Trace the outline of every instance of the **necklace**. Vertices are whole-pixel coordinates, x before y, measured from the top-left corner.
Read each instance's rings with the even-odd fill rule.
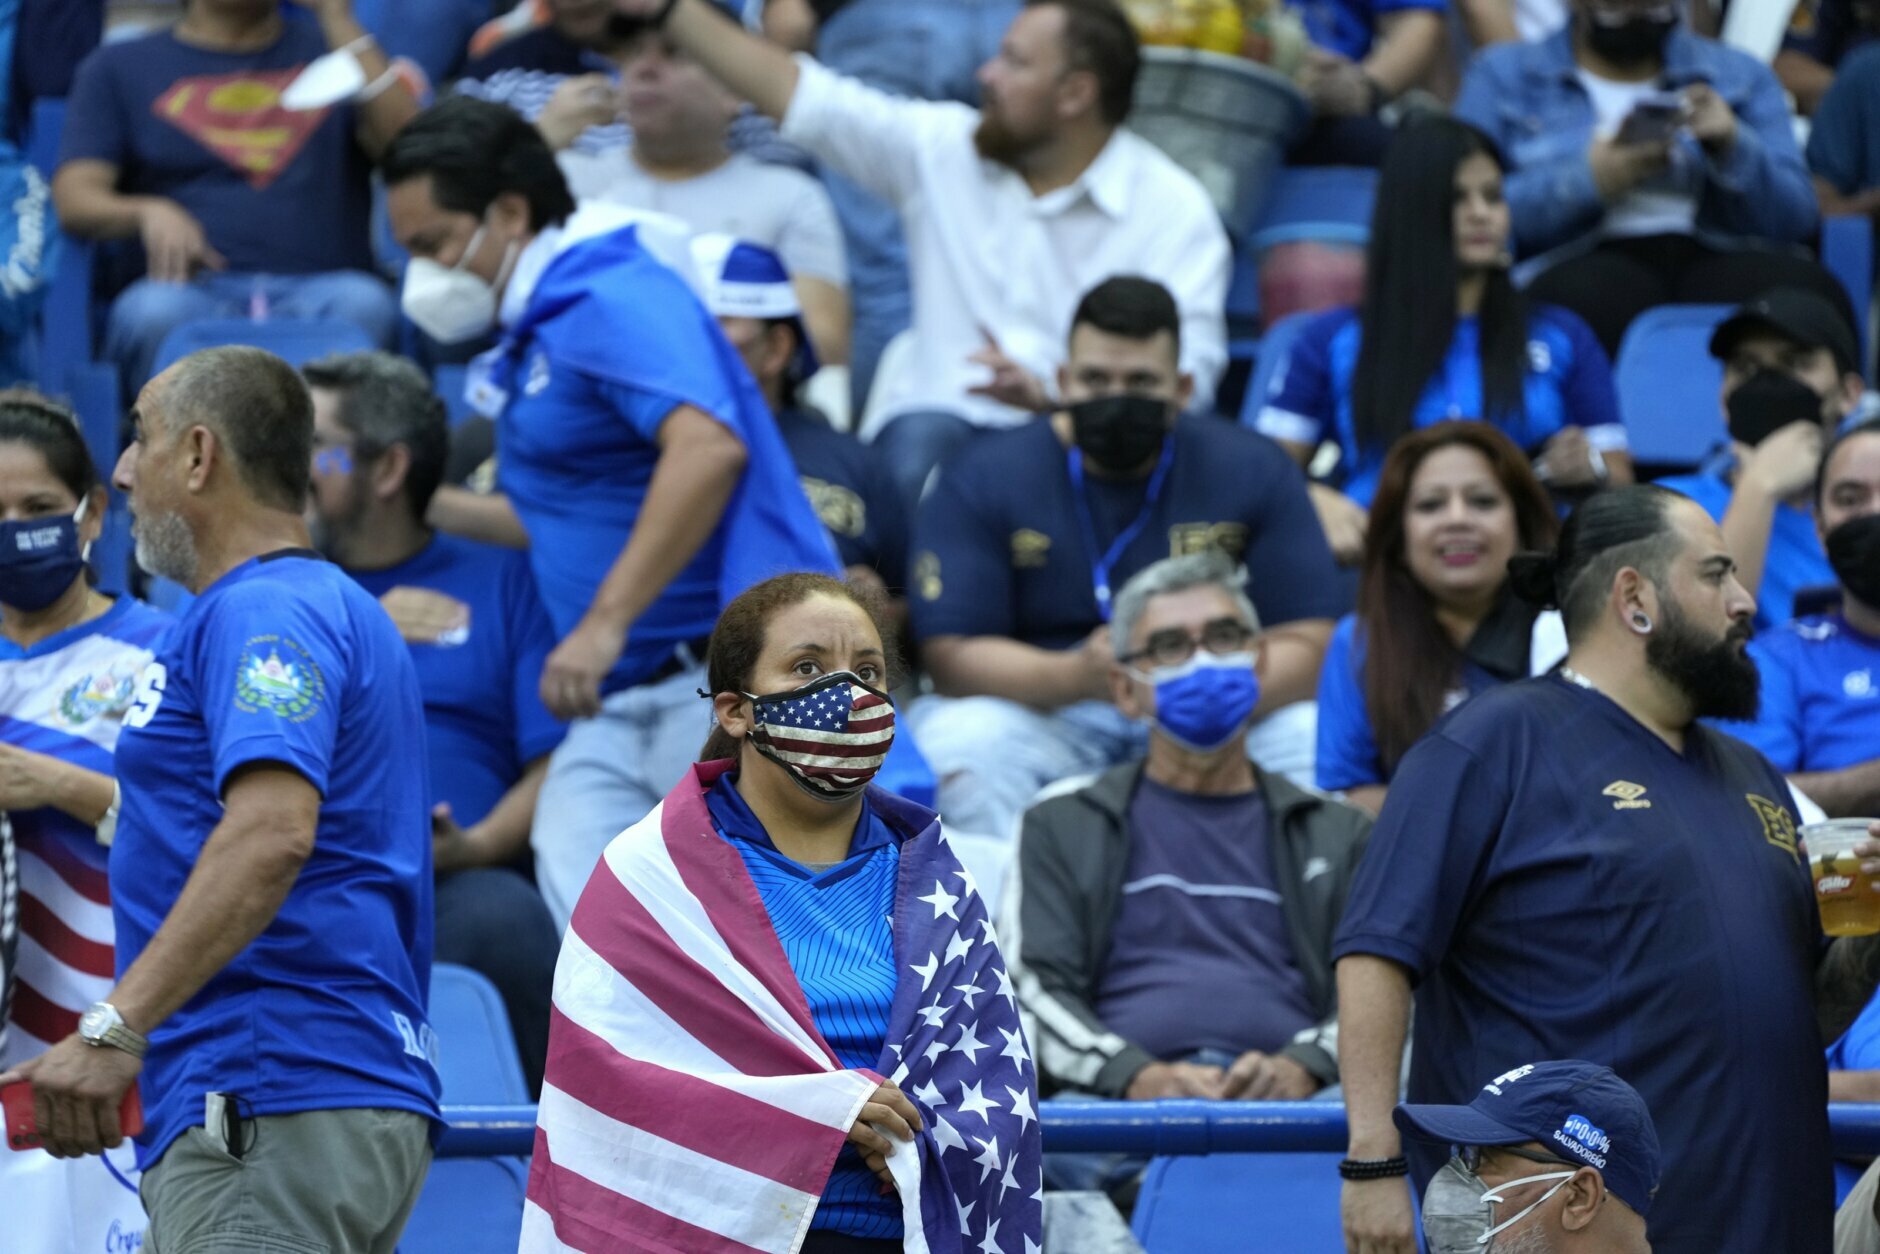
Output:
[[[1570,667],[1563,664],[1560,668],[1559,672],[1562,678],[1582,688],[1595,692],[1599,691],[1596,685],[1586,677]]]

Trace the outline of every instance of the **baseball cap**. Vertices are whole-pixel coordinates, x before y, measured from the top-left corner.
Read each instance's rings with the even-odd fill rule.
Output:
[[[1717,326],[1708,346],[1713,358],[1727,359],[1743,335],[1756,331],[1771,331],[1807,348],[1828,348],[1842,372],[1859,371],[1859,354],[1854,332],[1845,314],[1828,299],[1799,287],[1774,288],[1748,301]]]
[[[1660,1176],[1660,1148],[1650,1113],[1640,1095],[1608,1067],[1576,1060],[1542,1062],[1515,1068],[1489,1081],[1468,1105],[1398,1105],[1392,1117],[1407,1135],[1452,1146],[1507,1146],[1538,1142],[1558,1157],[1600,1169],[1606,1188],[1642,1217],[1647,1216]]]
[[[759,319],[788,319],[795,324],[799,346],[795,364],[799,381],[814,373],[819,366],[803,320],[801,305],[783,261],[773,250],[726,234],[708,233],[693,236],[692,249],[706,309],[716,317],[741,317]]]

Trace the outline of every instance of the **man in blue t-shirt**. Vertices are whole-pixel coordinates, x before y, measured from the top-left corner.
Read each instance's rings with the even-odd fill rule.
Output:
[[[1560,604],[1570,651],[1559,672],[1493,689],[1462,704],[1409,753],[1391,787],[1337,935],[1341,1070],[1351,1128],[1343,1205],[1346,1230],[1364,1240],[1410,1240],[1409,1173],[1420,1192],[1442,1159],[1429,1145],[1403,1146],[1391,1119],[1415,993],[1408,1101],[1461,1103],[1482,1081],[1538,1057],[1580,1057],[1612,1067],[1647,1099],[1664,1145],[1664,1182],[1649,1215],[1651,1245],[1662,1254],[1827,1254],[1834,1217],[1821,1034],[1850,1022],[1874,984],[1849,975],[1872,959],[1879,940],[1840,941],[1826,953],[1785,779],[1759,753],[1696,720],[1754,713],[1758,672],[1745,652],[1753,609],[1718,525],[1693,502],[1653,485],[1609,489],[1577,508],[1545,568],[1518,572],[1522,592]],[[1781,1155],[1744,1155],[1743,1145],[1782,1145]]]
[[[53,192],[62,227],[74,235],[97,240],[133,240],[142,246],[141,276],[112,302],[104,348],[133,393],[149,376],[168,332],[191,320],[224,316],[334,318],[354,322],[382,345],[392,342],[397,312],[389,290],[373,271],[369,232],[371,162],[418,106],[413,91],[352,14],[352,0],[306,0],[299,6],[271,0],[193,0],[173,28],[101,48],[80,67],[70,100]],[[357,101],[291,109],[282,94],[311,61],[341,51],[363,77]]]
[[[1093,287],[1077,307],[1059,387],[1067,408],[1011,430],[984,433],[946,463],[917,508],[911,578],[914,631],[939,695],[915,704],[910,720],[940,782],[940,807],[951,825],[1009,848],[1019,814],[1042,786],[1068,775],[1108,767],[1146,752],[1147,730],[1114,706],[1110,678],[1114,652],[1108,626],[1112,591],[1159,558],[1217,548],[1247,568],[1248,592],[1267,630],[1265,672],[1247,750],[1264,766],[1310,786],[1315,681],[1333,621],[1350,605],[1349,584],[1334,564],[1296,466],[1271,440],[1207,416],[1182,416],[1193,385],[1179,367],[1176,302],[1152,280],[1120,276]]]
[[[504,106],[455,95],[419,116],[393,142],[383,166],[393,235],[412,254],[401,301],[418,327],[442,342],[462,342],[501,326],[503,339],[471,372],[480,407],[498,418],[500,496],[472,503],[519,521],[527,533],[533,572],[558,641],[545,662],[540,693],[551,714],[576,721],[552,759],[539,806],[556,819],[533,830],[537,879],[552,912],[564,927],[606,843],[657,805],[695,760],[709,725],[695,694],[705,684],[704,653],[719,610],[747,586],[785,570],[840,570],[763,398],[714,320],[682,278],[648,252],[630,211],[605,204],[577,208],[552,154],[538,132]]]
[[[196,598],[139,681],[115,757],[122,798],[110,866],[118,983],[68,1037],[26,1067],[51,1152],[71,1157],[121,1142],[118,1105],[133,1081],[140,1086],[146,1126],[136,1139],[153,1246],[163,1249],[310,1247],[391,1253],[424,1179],[439,1118],[434,1036],[425,1016],[432,952],[431,848],[425,763],[410,752],[424,734],[420,692],[409,655],[389,619],[368,594],[311,550],[303,518],[313,426],[309,393],[292,367],[268,353],[246,347],[208,350],[183,359],[142,390],[114,483],[129,496],[139,565],[187,587]]]
[[[312,498],[318,547],[387,608],[410,647],[424,701],[433,821],[438,961],[467,965],[487,975],[502,995],[531,1088],[538,1088],[546,1056],[550,990],[560,939],[547,908],[527,875],[528,841],[549,757],[566,730],[541,704],[538,683],[554,638],[524,553],[436,532],[422,522],[447,458],[448,434],[443,407],[416,366],[386,353],[371,352],[327,358],[302,368],[313,395],[315,422]]]
[[[1778,287],[1746,303],[1714,331],[1709,351],[1725,363],[1721,396],[1732,444],[1731,455],[1697,472],[1666,478],[1658,482],[1695,500],[1719,522],[1743,584],[1756,592],[1756,629],[1770,630],[1792,619],[1797,595],[1835,582],[1817,534],[1813,495],[1823,444],[1858,406],[1864,389],[1854,334],[1845,317],[1826,299],[1800,289]]]

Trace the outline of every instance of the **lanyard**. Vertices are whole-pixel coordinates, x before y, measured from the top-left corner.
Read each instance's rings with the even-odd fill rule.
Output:
[[[1147,525],[1157,503],[1173,460],[1175,439],[1172,432],[1165,440],[1163,452],[1150,478],[1142,508],[1134,520],[1124,527],[1106,551],[1099,557],[1094,521],[1086,493],[1082,452],[1074,447],[1067,452],[1067,466],[1077,501],[1079,518],[1092,564],[1092,580],[1099,613],[1103,622],[1108,623],[1111,617],[1112,597],[1109,572]]]

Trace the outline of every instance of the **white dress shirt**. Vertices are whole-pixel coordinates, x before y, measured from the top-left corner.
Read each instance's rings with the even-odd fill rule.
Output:
[[[1070,185],[1035,197],[1019,173],[979,156],[973,141],[979,114],[963,104],[908,100],[877,91],[801,56],[799,82],[782,123],[781,135],[898,208],[906,235],[916,350],[886,397],[884,416],[929,409],[952,411],[980,425],[1014,425],[1030,416],[968,390],[989,380],[990,370],[969,361],[990,331],[1006,354],[1054,390],[1075,307],[1085,292],[1113,275],[1141,275],[1169,288],[1181,314],[1181,366],[1195,376],[1197,407],[1209,405],[1226,361],[1224,302],[1230,274],[1230,245],[1212,202],[1197,180],[1140,136],[1119,128],[1088,168]]]

